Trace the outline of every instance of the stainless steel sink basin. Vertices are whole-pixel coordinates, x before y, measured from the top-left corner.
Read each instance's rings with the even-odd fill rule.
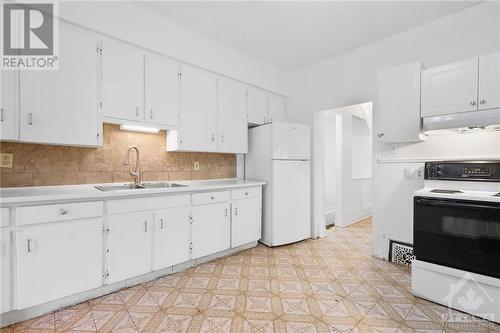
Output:
[[[146,183],[140,184],[145,188],[167,188],[184,187],[188,185],[176,184],[178,183],[160,182],[156,182],[154,183]]]
[[[99,186],[95,186],[95,188],[101,191],[112,191],[125,190],[140,189],[144,189],[145,187],[141,185],[131,184],[124,184],[122,185],[109,185]]]
[[[176,184],[178,183],[162,182],[157,182],[153,183],[130,184],[115,185],[111,185],[95,186],[95,188],[101,191],[113,191],[124,190],[145,189],[166,188],[183,187],[188,185]]]

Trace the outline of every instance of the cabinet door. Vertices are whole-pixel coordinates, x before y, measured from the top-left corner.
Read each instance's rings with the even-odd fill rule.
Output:
[[[477,109],[478,68],[478,59],[474,58],[463,61],[422,71],[422,107],[421,111],[422,117],[473,111]]]
[[[420,76],[422,64],[418,61],[413,63],[385,70],[379,73],[379,96],[376,117],[376,136],[382,142],[415,142],[420,141],[421,118],[420,115]]]
[[[20,71],[20,141],[70,145],[96,146],[98,142],[99,125],[98,108],[98,71],[97,38],[70,29],[60,27],[59,69],[51,71]]]
[[[269,121],[286,121],[286,100],[284,97],[277,95],[273,94],[269,94],[268,97],[269,117]]]
[[[139,50],[114,41],[104,40],[102,47],[101,63],[102,89],[102,115],[105,117],[127,120],[144,121],[144,54]]]
[[[227,153],[246,153],[248,149],[247,142],[248,133],[247,116],[246,89],[244,85],[232,80],[219,78],[218,83],[218,88],[219,100],[218,104],[219,108],[218,118],[219,122],[219,151]]]
[[[182,71],[181,86],[182,84],[181,105],[180,134],[181,150],[213,152],[217,151],[217,80],[214,74],[189,66],[183,66]]]
[[[261,197],[253,197],[255,198],[241,199],[232,201],[232,205],[233,211],[232,211],[231,246],[235,247],[259,240],[261,237],[261,204],[262,200]]]
[[[500,53],[493,53],[479,58],[479,110],[485,109],[500,108]]]
[[[18,134],[16,129],[17,117],[18,114],[17,109],[17,101],[18,91],[16,83],[18,76],[18,71],[6,71],[0,70],[0,84],[1,82],[0,91],[0,140],[18,140]]]
[[[26,227],[18,231],[17,244],[17,304],[20,309],[40,304],[101,286],[102,282],[102,219],[83,220]]]
[[[256,125],[260,125],[268,122],[268,117],[267,119],[268,111],[268,105],[267,94],[265,91],[251,87],[247,87],[247,101],[248,119],[248,123]]]
[[[152,270],[151,260],[152,256],[152,248],[153,212],[142,212],[140,213],[131,213],[124,215],[113,216],[109,218],[108,257],[108,261],[109,283],[120,281],[147,273]]]
[[[11,242],[10,231],[6,228],[0,228],[0,280],[0,289],[1,293],[0,302],[0,313],[7,312],[11,310],[11,293],[13,285],[11,283]]]
[[[180,93],[180,82],[179,75],[180,67],[179,63],[174,62],[168,59],[153,55],[147,54],[145,57],[145,104],[146,102],[145,119],[146,122],[160,125],[177,125],[179,115]]]
[[[225,250],[230,248],[230,226],[229,203],[225,202],[223,203],[211,204],[195,206],[192,207],[192,216],[193,220],[192,227],[192,259],[198,258]]]
[[[171,208],[155,212],[155,240],[154,244],[155,264],[155,269],[158,270],[184,262],[188,261],[190,253],[189,246],[190,241],[189,236],[189,206],[181,207]]]

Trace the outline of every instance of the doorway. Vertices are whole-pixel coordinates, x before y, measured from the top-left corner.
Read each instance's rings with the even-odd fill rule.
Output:
[[[314,151],[315,155],[314,174],[314,197],[315,223],[320,235],[326,227],[332,226],[345,227],[370,216],[372,212],[372,192],[373,188],[372,173],[373,142],[372,133],[372,118],[373,102],[368,102],[348,106],[318,111],[315,118],[315,124]]]

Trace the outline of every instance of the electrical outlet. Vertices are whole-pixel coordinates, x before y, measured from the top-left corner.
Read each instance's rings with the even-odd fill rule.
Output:
[[[194,162],[194,170],[199,170],[200,166],[199,167],[199,162]]]
[[[13,164],[13,154],[11,153],[1,153],[0,156],[0,167],[3,168],[12,168]]]
[[[424,169],[423,167],[419,167],[417,168],[405,168],[404,171],[404,177],[407,179],[423,179],[424,173]]]

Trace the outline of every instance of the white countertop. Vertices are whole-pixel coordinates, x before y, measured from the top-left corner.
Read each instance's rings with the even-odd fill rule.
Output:
[[[244,180],[233,178],[229,179],[198,180],[186,181],[168,181],[172,183],[187,185],[180,187],[145,189],[130,189],[111,191],[101,191],[95,188],[95,186],[118,185],[125,183],[92,184],[78,185],[48,186],[34,187],[0,188],[0,205],[4,206],[12,204],[31,203],[50,201],[88,200],[91,199],[110,199],[133,196],[156,195],[191,192],[229,189],[233,188],[265,185],[265,181],[249,180]]]

